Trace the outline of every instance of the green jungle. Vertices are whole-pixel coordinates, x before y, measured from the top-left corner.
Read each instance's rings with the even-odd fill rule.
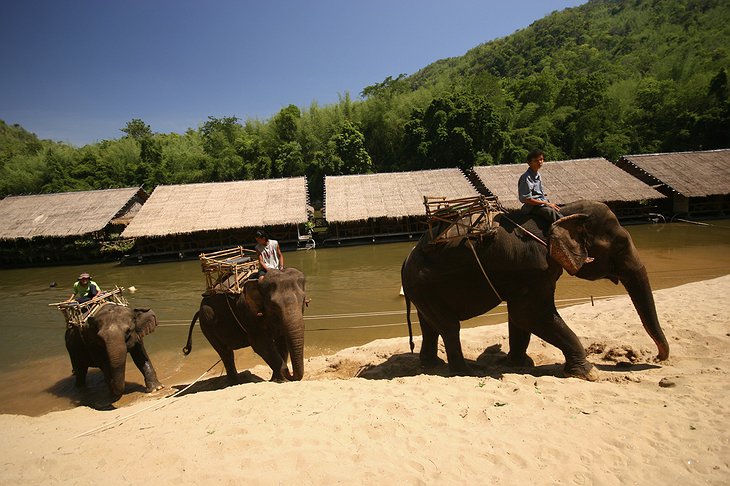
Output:
[[[532,148],[544,149],[548,161],[600,156],[615,161],[620,155],[727,148],[730,131],[730,106],[727,75],[730,61],[730,1],[721,0],[592,0],[581,6],[554,13],[509,36],[477,46],[464,55],[435,62],[412,75],[398,74],[363,89],[357,99],[342,93],[337,103],[321,106],[314,102],[308,107],[287,106],[267,120],[212,116],[184,133],[158,133],[141,119],[132,119],[120,128],[120,137],[80,147],[39,138],[22,127],[0,121],[0,197],[5,195],[142,186],[150,192],[156,185],[306,176],[313,206],[322,206],[324,176],[524,162],[525,154]]]

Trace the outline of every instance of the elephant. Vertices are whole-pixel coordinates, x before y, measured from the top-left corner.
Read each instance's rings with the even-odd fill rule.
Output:
[[[154,331],[157,325],[157,319],[155,313],[149,309],[134,309],[109,302],[92,315],[83,326],[68,325],[65,335],[66,347],[71,361],[77,387],[84,387],[89,366],[101,368],[110,391],[113,403],[123,396],[125,384],[125,367],[128,353],[132,356],[134,363],[144,376],[146,390],[151,393],[164,387],[158,380],[157,375],[143,344],[143,337]]]
[[[629,233],[621,226],[613,212],[604,203],[582,200],[565,205],[560,210],[562,217],[552,224],[522,213],[501,213],[495,217],[496,225],[480,239],[455,238],[440,242],[431,241],[428,231],[422,236],[403,264],[401,274],[410,332],[410,303],[416,307],[423,338],[419,358],[424,367],[444,362],[437,357],[437,345],[439,334],[443,340],[450,372],[454,374],[472,374],[463,356],[460,340],[460,321],[481,315],[506,300],[508,311],[509,351],[505,359],[507,365],[521,367],[535,365],[526,353],[532,333],[561,350],[565,358],[564,371],[566,376],[596,381],[599,373],[587,360],[585,350],[577,337],[558,314],[554,299],[556,283],[565,268],[570,274],[586,280],[610,279],[615,284],[621,282],[626,289],[646,331],[658,348],[658,361],[666,360],[669,355],[669,346],[658,319],[648,275]]]
[[[300,381],[303,377],[304,369],[303,358],[304,336],[304,308],[308,302],[305,292],[305,275],[294,267],[281,270],[269,270],[263,278],[245,281],[240,295],[224,293],[204,294],[198,311],[192,319],[187,342],[182,352],[187,355],[192,351],[192,333],[196,320],[200,319],[200,329],[223,361],[229,383],[238,384],[238,375],[234,359],[234,350],[250,346],[273,370],[271,381]],[[292,373],[288,369],[288,358],[291,353]]]

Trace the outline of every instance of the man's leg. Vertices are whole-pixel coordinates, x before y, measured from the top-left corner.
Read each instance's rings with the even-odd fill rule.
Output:
[[[562,217],[560,213],[552,208],[547,206],[537,206],[532,209],[532,213],[547,221],[551,223],[556,221]]]

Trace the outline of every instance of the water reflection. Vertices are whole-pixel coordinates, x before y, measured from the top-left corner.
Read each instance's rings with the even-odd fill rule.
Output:
[[[197,309],[204,286],[204,279],[197,260],[140,266],[124,267],[113,264],[6,270],[0,271],[0,378],[5,386],[0,389],[0,412],[38,414],[54,409],[66,408],[79,400],[70,380],[70,366],[63,341],[64,325],[60,312],[46,304],[66,299],[79,272],[88,271],[103,288],[113,286],[136,287],[137,293],[125,295],[134,307],[151,307],[160,318],[160,327],[144,341],[161,379],[167,383],[194,379],[219,358],[196,327],[193,352],[185,359],[180,351],[185,342],[190,321]],[[306,355],[311,356],[365,343],[375,339],[407,335],[404,304],[400,294],[400,266],[414,243],[391,244],[323,249],[285,253],[286,263],[303,271],[307,276],[308,295],[312,300],[306,314]],[[646,265],[654,290],[730,274],[730,221],[724,220],[707,227],[679,223],[660,225],[633,226],[629,229]],[[607,281],[589,282],[566,275],[558,282],[557,299],[560,307],[595,297],[625,293],[623,288]],[[505,322],[505,307],[498,307],[488,314],[464,323],[464,327]],[[236,355],[239,370],[263,362],[249,350],[239,350]],[[130,384],[142,382],[142,377],[129,359],[126,378]],[[100,378],[90,372],[93,388]],[[51,282],[57,282],[59,287],[51,288]]]

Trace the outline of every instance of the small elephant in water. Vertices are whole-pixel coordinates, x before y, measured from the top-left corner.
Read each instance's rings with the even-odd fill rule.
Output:
[[[304,308],[307,302],[305,291],[305,275],[297,269],[289,268],[282,270],[269,270],[262,279],[246,281],[241,295],[218,294],[204,295],[198,311],[191,322],[187,343],[183,349],[185,356],[192,350],[192,333],[196,320],[200,319],[201,330],[223,361],[229,381],[234,384],[239,383],[234,358],[234,350],[249,346],[266,361],[273,371],[271,381],[297,381],[302,379],[304,370],[303,359],[304,337]],[[291,355],[292,373],[288,372],[288,356]]]
[[[143,344],[143,337],[154,331],[157,325],[156,315],[150,309],[131,309],[125,306],[110,303],[105,305],[89,318],[85,326],[68,326],[65,335],[65,341],[72,365],[76,387],[84,387],[89,367],[99,367],[102,371],[114,402],[123,396],[125,384],[125,367],[128,353],[132,356],[134,363],[143,374],[147,391],[150,392],[163,388]]]

